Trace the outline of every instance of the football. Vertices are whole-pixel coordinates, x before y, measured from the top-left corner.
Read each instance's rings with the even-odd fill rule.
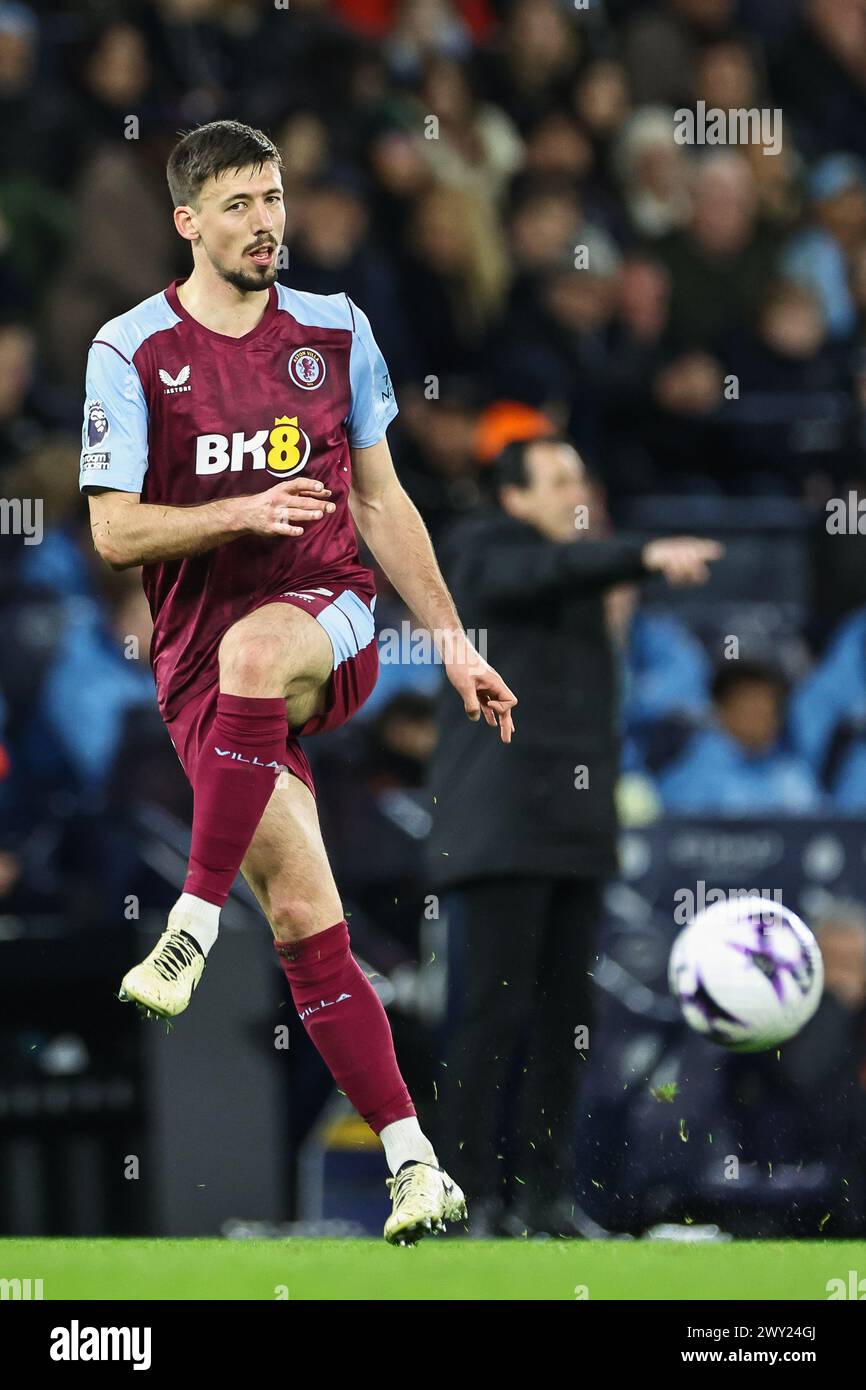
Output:
[[[823,962],[816,939],[802,920],[784,906],[768,898],[754,897],[716,903],[696,916],[675,940],[669,962],[669,986],[688,1024],[707,1039],[736,1052],[760,1052],[792,1038],[816,1012],[823,990]]]

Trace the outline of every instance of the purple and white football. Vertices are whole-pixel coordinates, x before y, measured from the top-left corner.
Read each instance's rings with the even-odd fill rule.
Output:
[[[707,1039],[736,1052],[757,1052],[772,1048],[795,1036],[816,1011],[823,991],[823,962],[816,939],[804,922],[786,907],[766,897],[743,897],[716,903],[697,915],[675,940],[669,962],[669,986],[688,1024]]]

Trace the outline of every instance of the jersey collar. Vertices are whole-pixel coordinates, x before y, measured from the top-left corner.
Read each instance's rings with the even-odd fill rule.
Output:
[[[269,286],[267,306],[258,323],[245,334],[239,337],[220,333],[208,328],[192,316],[180,301],[177,291],[179,285],[183,284],[188,277],[182,277],[173,281],[164,292],[165,298],[174,312],[186,323],[209,340],[229,345],[245,345],[265,331],[278,311],[278,297],[275,285]]]

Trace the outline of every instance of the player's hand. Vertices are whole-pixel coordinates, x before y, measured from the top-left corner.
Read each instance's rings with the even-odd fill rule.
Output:
[[[448,678],[463,701],[465,712],[471,720],[477,721],[482,715],[490,727],[499,728],[502,743],[510,743],[515,729],[511,711],[517,703],[517,698],[494,669],[484,660],[468,640],[458,638],[452,660],[446,660],[445,667]]]
[[[266,536],[299,536],[304,534],[303,523],[315,522],[335,510],[335,504],[330,501],[330,491],[317,480],[309,477],[299,477],[282,482],[262,493],[246,496],[240,499],[244,529],[251,534]]]
[[[691,537],[674,537],[650,541],[644,547],[642,554],[643,563],[648,570],[661,573],[669,584],[676,586],[704,584],[710,576],[709,564],[723,557],[724,548],[719,542]]]

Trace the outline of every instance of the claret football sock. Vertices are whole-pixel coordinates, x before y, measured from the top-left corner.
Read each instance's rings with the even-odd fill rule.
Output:
[[[397,1064],[389,1021],[378,995],[350,952],[348,923],[344,920],[319,933],[293,943],[275,941],[275,947],[301,1021],[331,1073],[336,1084],[377,1135],[394,1122],[415,1116],[415,1109]]]
[[[264,812],[284,763],[288,726],[285,702],[282,697],[265,698],[218,694],[217,714],[197,766],[194,793],[192,841],[185,893],[222,907]]]

